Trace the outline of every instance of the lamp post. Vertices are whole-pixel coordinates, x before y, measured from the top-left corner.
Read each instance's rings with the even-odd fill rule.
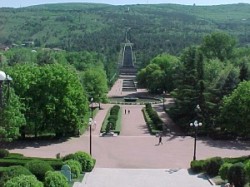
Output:
[[[190,127],[194,127],[195,131],[194,146],[194,151],[193,160],[196,160],[196,145],[197,135],[197,131],[198,127],[201,127],[202,125],[202,123],[197,121],[196,119],[194,122],[195,123],[190,123]]]
[[[97,123],[95,122],[97,121],[93,121],[93,118],[89,118],[89,123],[90,137],[90,154],[92,157],[92,125]]]
[[[164,104],[165,100],[165,91],[163,91],[163,94],[162,98],[163,104],[162,102],[163,106],[162,104],[163,107],[163,111],[165,108]]]
[[[10,82],[12,79],[11,77],[4,72],[2,71],[0,71],[0,108],[3,108],[4,106],[3,87],[4,83],[6,82],[8,87],[7,98],[8,99],[9,90],[9,86]]]
[[[92,125],[97,123],[95,122],[97,121],[93,121],[93,98],[91,98],[91,104],[90,108],[91,112],[91,117],[89,119],[89,124],[90,138],[90,154],[92,157]]]

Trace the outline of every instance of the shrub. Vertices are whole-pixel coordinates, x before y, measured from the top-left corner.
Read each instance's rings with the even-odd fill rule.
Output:
[[[78,178],[82,170],[81,164],[79,162],[75,160],[67,160],[63,163],[69,165],[70,169],[71,167],[72,178]]]
[[[31,175],[21,175],[16,177],[15,177],[9,180],[5,183],[4,187],[28,187],[26,186],[31,187],[43,187],[43,183],[37,180],[35,176]]]
[[[8,156],[8,158],[22,158],[23,156],[23,154],[19,153],[10,153]]]
[[[146,106],[146,111],[149,117],[152,121],[154,125],[154,128],[157,130],[161,130],[159,131],[163,130],[163,125],[162,127],[163,122],[159,116],[158,115],[156,111],[152,108],[151,104],[147,103]]]
[[[205,167],[205,171],[206,171],[208,175],[213,176],[219,175],[218,174],[219,170],[221,166],[223,163],[223,161],[221,157],[215,157],[211,158],[207,160],[206,159]]]
[[[3,158],[8,156],[9,155],[9,151],[4,149],[0,149],[0,158]]]
[[[195,160],[191,162],[191,170],[195,173],[199,173],[203,171],[204,170],[205,162],[204,160]]]
[[[116,115],[110,115],[108,119],[108,121],[112,122],[116,122],[118,118],[118,116]]]
[[[250,181],[250,160],[246,162],[245,165],[244,169],[245,169],[247,177],[248,177],[249,183]]]
[[[115,105],[111,108],[110,113],[110,115],[117,115],[120,109],[120,106],[119,105]]]
[[[67,179],[61,172],[55,171],[48,171],[45,176],[45,180],[44,185],[46,187],[67,187],[69,186],[67,180]]]
[[[0,165],[6,167],[16,165],[21,165],[25,166],[26,163],[31,161],[35,159],[35,160],[39,160],[44,161],[48,163],[50,165],[56,170],[62,169],[61,168],[63,164],[62,160],[58,159],[46,158],[42,158],[26,157],[20,157],[16,158],[11,156],[12,157],[1,158],[0,161]]]
[[[244,187],[244,186],[246,183],[246,173],[244,169],[244,164],[242,163],[235,163],[237,164],[233,164],[229,169],[228,174],[228,179],[229,183],[234,185],[236,187]]]
[[[92,171],[93,167],[94,167],[94,163],[92,157],[87,153],[80,151],[76,152],[75,154],[71,154],[67,155],[63,158],[64,161],[72,159],[77,161],[81,164],[82,168],[83,173],[84,172],[88,172]]]
[[[105,129],[105,133],[109,133],[111,130],[113,126],[114,125],[110,122],[108,122]]]
[[[2,174],[0,184],[0,186],[3,186],[5,182],[6,182],[10,179],[14,177],[16,177],[22,175],[33,175],[28,169],[23,166],[11,166],[7,168],[6,169]]]
[[[28,163],[24,166],[27,168],[36,176],[38,180],[43,181],[44,181],[45,175],[47,171],[53,171],[53,167],[52,169],[51,165],[44,161],[38,160],[34,160],[27,162]]]
[[[229,168],[233,165],[230,163],[225,163],[220,167],[219,172],[219,174],[222,179],[225,180],[227,179]]]

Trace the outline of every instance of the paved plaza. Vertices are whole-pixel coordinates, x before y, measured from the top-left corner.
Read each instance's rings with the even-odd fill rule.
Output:
[[[187,183],[194,184],[189,187],[202,187],[211,186],[207,179],[202,176],[191,175],[187,170],[193,157],[193,153],[194,141],[193,137],[187,136],[183,136],[179,130],[167,115],[162,111],[162,105],[156,105],[154,106],[170,131],[163,138],[163,145],[158,145],[158,137],[150,135],[146,125],[141,111],[143,107],[142,105],[121,105],[122,111],[122,130],[120,135],[116,137],[100,137],[99,135],[102,122],[107,112],[112,105],[110,104],[101,104],[102,109],[97,114],[94,120],[98,123],[92,132],[92,155],[97,161],[94,171],[88,174],[85,178],[81,186],[92,187],[106,186],[113,187],[108,181],[111,181],[116,186],[123,187],[152,186],[156,185],[157,187],[166,186],[170,187],[183,186],[188,187]],[[57,152],[62,156],[80,150],[89,152],[89,130],[84,135],[66,140],[57,140],[50,142],[45,141],[33,142],[21,142],[10,147],[11,152],[21,153],[27,156],[52,157],[56,157]],[[250,155],[249,142],[225,141],[215,141],[205,137],[198,137],[197,144],[197,159],[204,159],[215,156],[228,157],[236,157],[246,155]],[[126,96],[128,93],[121,92],[122,79],[119,79],[115,84],[109,93],[109,97],[119,95]],[[166,100],[165,103],[167,105],[170,100]],[[130,112],[128,115],[128,109]]]

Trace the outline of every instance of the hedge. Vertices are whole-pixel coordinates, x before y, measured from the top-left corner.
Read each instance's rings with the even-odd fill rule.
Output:
[[[69,186],[68,183],[67,179],[61,172],[57,171],[48,171],[45,176],[45,178],[44,187],[67,187]]]
[[[0,149],[0,158],[3,158],[8,156],[9,155],[9,151],[4,149]]]
[[[158,130],[155,126],[151,118],[150,118],[148,113],[147,112],[145,108],[142,109],[142,110],[144,117],[145,120],[149,130],[150,134],[154,135],[158,134],[162,132],[162,130]]]
[[[22,166],[9,166],[11,167],[7,167],[2,170],[0,176],[1,176],[0,181],[0,186],[4,186],[5,183],[12,178],[15,177],[22,175],[33,175],[26,167]]]
[[[25,165],[25,167],[29,169],[30,172],[36,176],[38,180],[43,181],[44,181],[46,172],[51,171],[53,171],[53,169],[50,164],[44,161],[38,160],[32,160],[28,162]]]
[[[0,158],[0,166],[7,167],[15,165],[20,165],[24,166],[27,162],[34,160],[39,160],[44,161],[49,164],[56,170],[60,170],[63,164],[63,161],[61,159],[45,158],[29,157],[19,157],[15,158],[11,157]]]
[[[31,187],[43,187],[43,183],[37,180],[35,176],[31,175],[22,175],[15,177],[7,181],[4,187],[28,187],[26,186]]]
[[[70,160],[74,160],[78,161],[81,165],[82,167],[82,171],[84,172],[88,172],[92,171],[92,170],[94,167],[95,163],[93,158],[87,153],[80,151],[77,152],[73,154],[69,154],[67,155],[62,159],[65,161]]]
[[[113,132],[119,135],[121,130],[121,111],[120,106],[116,105],[114,105],[108,112],[102,124],[101,133],[106,133],[108,131]],[[110,125],[112,126],[109,126]]]
[[[204,171],[205,165],[205,160],[193,160],[195,161],[191,161],[190,167],[191,165],[191,170],[195,173],[199,173],[203,171]]]

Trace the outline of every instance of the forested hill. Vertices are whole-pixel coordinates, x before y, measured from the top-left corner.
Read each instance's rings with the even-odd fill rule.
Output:
[[[40,47],[61,48],[70,51],[77,51],[84,50],[100,52],[104,54],[109,58],[115,57],[120,49],[120,44],[125,41],[126,35],[128,40],[134,43],[134,49],[136,53],[137,61],[146,63],[151,58],[156,55],[163,52],[168,52],[174,54],[180,53],[182,49],[193,44],[199,44],[203,36],[214,31],[224,31],[238,38],[239,44],[243,46],[250,44],[250,4],[240,4],[213,6],[188,6],[171,4],[115,6],[105,4],[71,3],[69,4],[55,4],[34,6],[23,8],[0,8],[0,45],[22,44],[28,41],[34,41],[34,47]]]

